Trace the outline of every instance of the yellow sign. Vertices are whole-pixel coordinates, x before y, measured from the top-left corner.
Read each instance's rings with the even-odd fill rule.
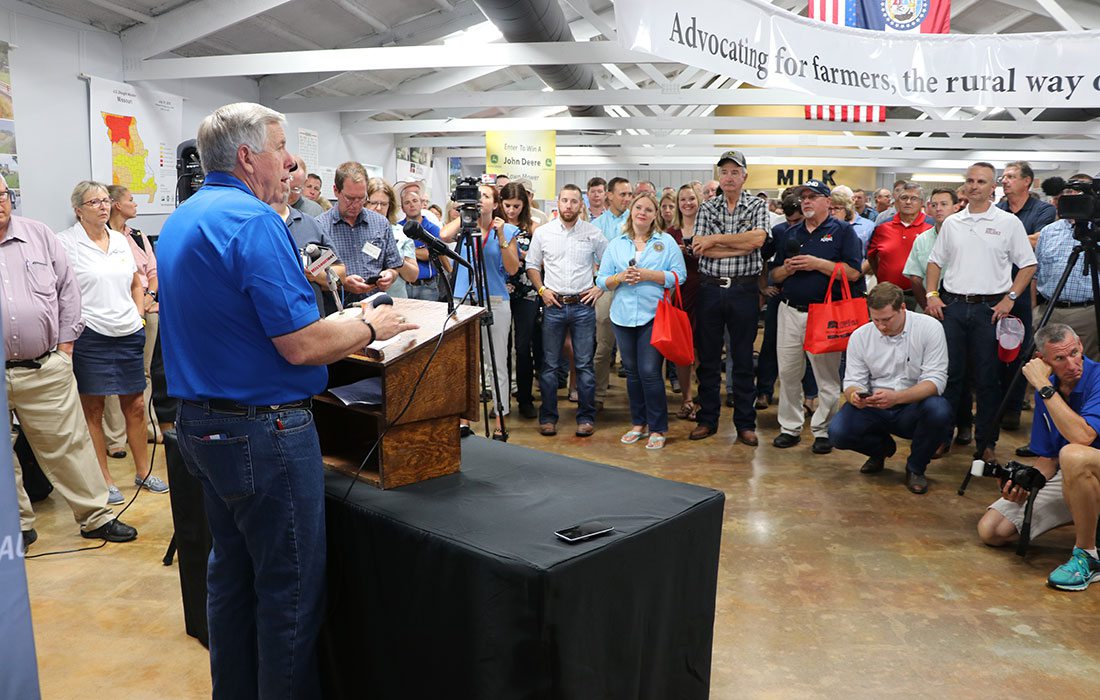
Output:
[[[536,199],[556,202],[556,131],[517,132],[505,131],[486,131],[486,172],[490,174],[505,175],[513,180],[524,178],[531,180]]]
[[[746,192],[766,191],[770,196],[775,196],[787,187],[799,185],[810,179],[819,179],[831,188],[837,185],[846,185],[854,189],[862,188],[868,192],[875,190],[877,179],[877,168],[867,167],[840,167],[816,164],[812,166],[764,165],[754,165],[749,158],[748,177],[743,187]]]

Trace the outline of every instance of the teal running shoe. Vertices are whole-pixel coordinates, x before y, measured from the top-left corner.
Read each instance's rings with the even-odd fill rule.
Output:
[[[1048,578],[1048,585],[1059,590],[1074,591],[1085,590],[1093,580],[1100,578],[1100,560],[1094,558],[1081,548],[1075,547],[1069,561],[1055,569]]]

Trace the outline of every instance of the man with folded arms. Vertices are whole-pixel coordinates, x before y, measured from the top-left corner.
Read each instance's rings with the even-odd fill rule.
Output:
[[[903,290],[889,282],[882,282],[872,289],[867,298],[871,322],[855,330],[849,340],[843,390],[847,401],[830,424],[828,437],[836,448],[856,451],[869,457],[859,471],[865,474],[878,473],[896,450],[895,435],[913,441],[906,465],[906,486],[913,494],[927,493],[926,468],[938,446],[950,435],[953,414],[950,405],[941,395],[946,385],[948,366],[947,346],[942,326],[933,318],[905,309]]]
[[[769,238],[770,224],[765,201],[742,191],[748,172],[745,157],[739,150],[723,152],[717,163],[721,195],[699,205],[692,238],[692,253],[697,257],[700,283],[696,305],[696,343],[699,365],[697,372],[699,379],[697,425],[688,437],[693,440],[704,439],[717,432],[720,409],[721,357],[724,338],[728,333],[734,403],[733,420],[739,442],[755,447],[759,442],[756,434],[755,381],[752,356],[760,312],[759,279],[763,266],[760,249]]]
[[[593,435],[596,409],[596,379],[593,362],[596,330],[595,302],[603,293],[593,282],[594,274],[608,242],[598,227],[580,219],[582,201],[580,188],[571,184],[563,187],[558,198],[558,218],[540,226],[533,237],[526,256],[527,275],[543,302],[543,363],[539,379],[542,401],[539,419],[541,435],[556,435],[558,375],[565,368],[562,350],[567,332],[571,336],[577,376],[578,403],[576,436],[587,437]]]
[[[5,374],[9,407],[14,411],[44,473],[70,507],[84,538],[123,542],[135,539],[138,531],[116,519],[107,504],[108,490],[91,445],[87,425],[80,405],[72,363],[73,343],[83,329],[80,292],[71,264],[55,233],[42,223],[11,214],[13,195],[0,177],[0,276],[6,297],[4,328]],[[37,540],[32,504],[23,487],[21,467],[15,462],[16,487],[24,549]]]
[[[977,396],[976,439],[985,449],[981,459],[992,460],[1000,426],[992,422],[1002,395],[994,325],[1002,318],[1011,314],[1015,301],[1026,292],[1036,268],[1036,259],[1023,225],[1017,217],[992,205],[991,197],[996,185],[994,167],[987,163],[976,163],[966,170],[967,208],[945,220],[931,252],[926,272],[926,307],[928,315],[943,320],[949,355],[949,376],[944,396],[957,410],[965,392],[968,368],[974,371],[974,388]],[[1014,279],[1011,274],[1012,264],[1020,268]],[[943,288],[939,292],[942,270]]]

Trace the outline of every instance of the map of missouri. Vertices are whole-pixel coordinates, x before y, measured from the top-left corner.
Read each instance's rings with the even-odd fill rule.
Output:
[[[146,177],[147,171],[146,158],[149,152],[144,146],[139,134],[136,117],[100,112],[107,128],[112,151],[112,179],[114,184],[128,188],[133,195],[146,194],[151,204],[157,190],[154,176]]]

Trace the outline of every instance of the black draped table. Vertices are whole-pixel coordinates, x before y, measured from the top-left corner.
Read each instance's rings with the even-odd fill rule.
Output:
[[[329,580],[329,612],[321,643],[321,661],[329,698],[417,698],[505,700],[509,698],[654,699],[707,698],[724,496],[721,492],[489,440],[463,439],[462,472],[385,492],[357,482],[344,501],[351,479],[338,473],[326,473]],[[613,534],[573,545],[557,539],[554,531],[593,518],[614,525]]]

